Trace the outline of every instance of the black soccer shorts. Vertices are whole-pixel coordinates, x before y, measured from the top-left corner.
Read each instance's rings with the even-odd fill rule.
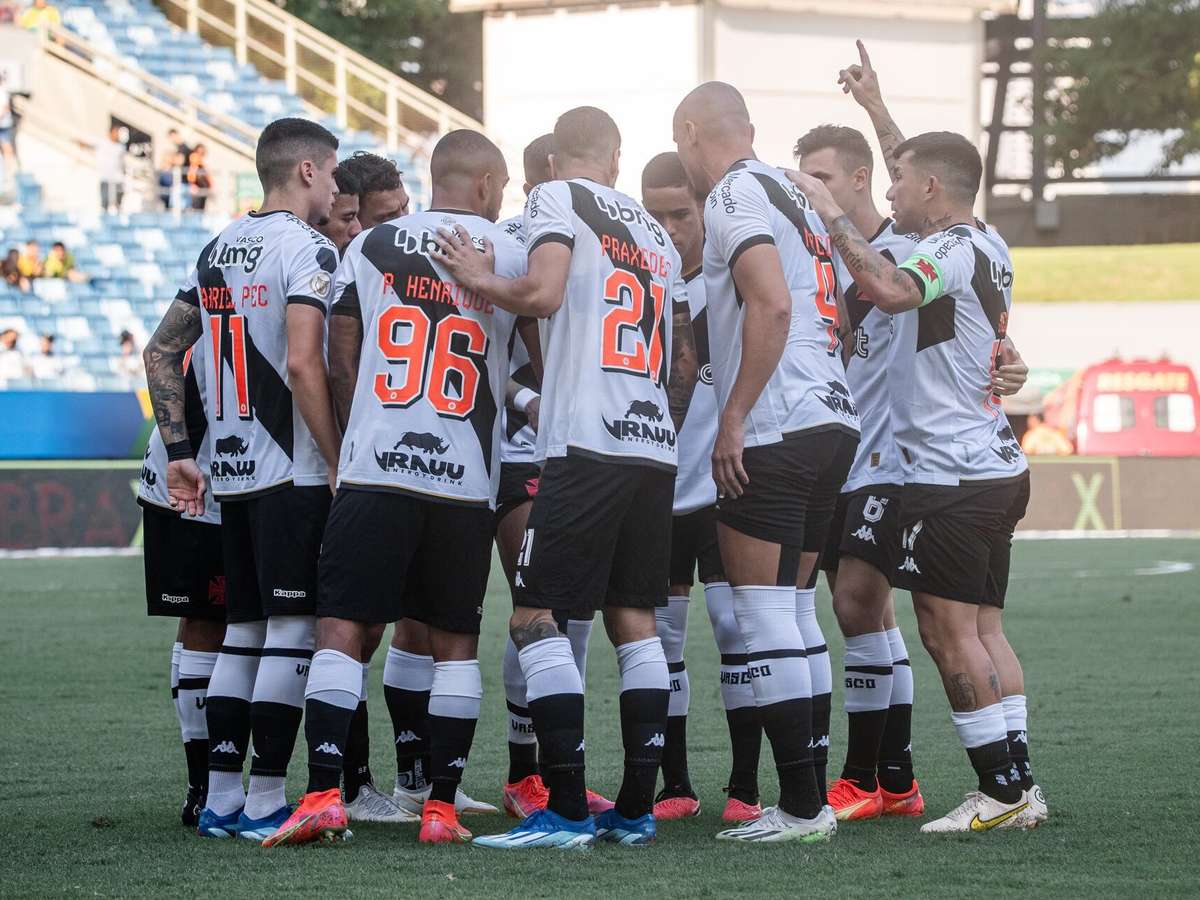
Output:
[[[222,621],[226,619],[225,582],[220,525],[185,519],[175,512],[142,502],[143,512],[143,543],[147,609],[148,615]]]
[[[616,463],[573,454],[567,457],[550,459],[544,466],[518,561],[514,592],[518,605],[555,610],[565,620],[567,611],[606,606],[652,608],[666,605],[670,557],[674,472],[646,465]]]
[[[836,573],[841,557],[848,556],[858,558],[874,567],[891,582],[898,564],[899,533],[898,524],[901,486],[882,484],[866,486],[850,493],[839,494],[821,560],[821,569]]]
[[[430,500],[407,492],[341,488],[333,502],[321,555],[318,615],[379,625],[407,617],[444,631],[478,635],[492,554],[493,514],[489,508]]]
[[[1013,479],[965,482],[955,486],[909,484],[903,490],[898,523],[900,530],[895,586],[966,603],[1003,607],[1007,590],[1012,538],[1017,523],[1024,517],[1030,493],[1029,475],[1027,471]]]
[[[531,462],[520,462],[516,463],[502,463],[496,502],[495,521],[497,525],[511,512],[525,503],[532,501],[537,493],[541,471],[540,466]]]
[[[245,500],[228,500],[222,503],[222,538],[226,575],[227,623],[258,621],[274,615],[313,615],[317,604],[317,565],[332,495],[327,486],[289,486]]]
[[[752,537],[786,546],[798,546],[805,552],[819,552],[824,549],[837,498],[854,458],[858,443],[858,434],[838,426],[785,435],[782,441],[766,445],[744,448],[742,461],[743,467],[750,480],[743,488],[743,494],[736,498],[718,498],[718,522]]]
[[[702,583],[724,580],[724,571],[716,531],[716,506],[709,506],[685,514],[673,516],[671,532],[671,546],[669,580],[671,586],[692,586],[697,569]]]

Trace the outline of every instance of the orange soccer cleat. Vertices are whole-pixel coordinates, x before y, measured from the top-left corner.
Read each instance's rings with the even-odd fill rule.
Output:
[[[546,807],[550,795],[539,774],[531,774],[514,783],[506,784],[503,790],[503,807],[509,817],[523,819]]]
[[[846,821],[879,818],[883,810],[883,799],[878,785],[873,792],[863,791],[852,779],[838,778],[828,786],[828,803],[833,809],[838,821]]]
[[[686,796],[667,797],[660,793],[653,806],[653,814],[655,819],[659,821],[668,821],[699,816],[701,803],[696,797]]]
[[[910,791],[899,794],[891,793],[881,788],[881,794],[883,802],[882,816],[904,816],[915,817],[924,814],[924,801],[920,791],[918,782],[914,778]]]
[[[586,789],[587,806],[589,815],[594,817],[615,807],[614,803],[591,789]]]
[[[423,809],[418,840],[423,843],[468,843],[472,840],[473,834],[459,823],[454,804],[440,801],[426,800]]]
[[[343,837],[347,832],[347,819],[339,788],[335,787],[325,791],[308,793],[303,796],[298,807],[278,829],[262,841],[262,846],[269,847],[287,844],[297,845],[317,841],[333,841]]]
[[[731,823],[739,823],[757,819],[762,816],[763,810],[760,804],[756,803],[751,804],[733,797],[729,797],[725,806],[722,816],[723,821]]]

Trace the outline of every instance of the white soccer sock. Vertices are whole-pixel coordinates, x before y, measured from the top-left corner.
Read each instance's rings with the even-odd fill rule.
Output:
[[[184,742],[208,739],[208,733],[205,706],[212,675],[218,656],[216,652],[185,650],[181,651],[179,665],[179,697],[178,704]]]
[[[536,744],[536,737],[527,706],[525,677],[520,664],[519,654],[510,636],[506,641],[502,670],[508,715],[507,739],[509,743],[525,745]]]
[[[518,658],[526,680],[526,704],[553,694],[583,694],[583,685],[568,638],[564,636],[539,640],[519,651]]]
[[[172,644],[170,671],[170,686],[172,701],[182,734],[184,730],[183,715],[180,707],[178,694],[180,655],[183,648],[182,642],[177,641]],[[186,743],[187,739],[185,735],[183,739]]]
[[[304,691],[304,701],[312,700],[351,710],[357,707],[365,680],[363,676],[362,664],[346,654],[332,649],[321,649],[313,655],[309,674]]]
[[[221,738],[220,723],[214,720],[214,707],[219,707],[223,698],[248,706],[251,700],[260,658],[258,653],[219,652],[211,677],[206,700],[209,736],[215,741]],[[245,800],[242,771],[218,771],[210,768],[209,779],[208,808],[218,815],[228,815],[243,807]],[[250,651],[260,651],[265,639],[267,622],[261,621],[228,624],[223,641],[223,649]],[[249,741],[248,732],[241,740]],[[235,748],[244,753],[247,747]]]
[[[845,681],[844,708],[847,713],[855,713],[886,710],[889,706],[892,689],[892,661],[890,647],[885,633],[881,632],[845,637],[844,667]]]
[[[832,678],[831,665],[825,639],[817,618],[815,603],[816,588],[795,590],[796,622],[802,636],[812,680],[812,693],[814,697],[832,693]]]
[[[1027,707],[1025,695],[1015,694],[1003,697],[1001,701],[1005,719],[1007,732],[1022,733],[1027,732]]]
[[[585,620],[567,620],[567,635],[580,677],[582,685],[586,686],[586,674],[589,642],[593,626],[593,619]]]
[[[913,680],[912,671],[904,639],[899,627],[893,627],[886,632],[891,654],[891,658],[893,666],[893,676],[891,693],[889,701],[890,706],[906,705],[912,706],[914,697]]]
[[[690,702],[690,685],[684,659],[684,650],[686,642],[688,609],[688,597],[670,596],[666,607],[655,608],[656,634],[661,641],[669,672],[671,693],[669,701],[669,717],[687,716]]]
[[[977,710],[961,712],[952,712],[952,718],[955,729],[964,748],[971,749],[997,742],[1007,742],[1006,722],[1002,703],[997,703]]]
[[[745,645],[733,611],[733,592],[728,582],[713,582],[705,586],[706,603],[714,637],[720,657],[720,688],[725,711],[756,706],[754,694],[747,670],[747,661]]]
[[[315,616],[286,615],[269,617],[252,702],[252,720],[257,718],[253,704],[274,704],[293,708],[302,715],[305,691],[315,642]],[[252,771],[247,794],[245,810],[247,817],[255,819],[267,816],[286,804],[285,784],[286,776],[281,774],[257,774]],[[278,759],[264,760],[265,748],[259,748],[258,760],[277,770],[285,770],[292,751],[292,745],[281,749]],[[355,693],[359,689],[361,673],[354,686]],[[295,732],[291,732],[294,747]]]
[[[622,691],[650,689],[669,690],[669,676],[667,664],[660,639],[657,636],[620,645],[615,648],[617,656]]]
[[[434,675],[430,693],[429,716],[463,719],[478,719],[481,707],[482,685],[480,668],[477,660],[435,662]]]
[[[796,623],[795,589],[787,586],[739,586],[733,588],[733,609],[748,655],[748,669],[757,705],[761,707],[793,699],[812,699],[812,682],[801,633]]]

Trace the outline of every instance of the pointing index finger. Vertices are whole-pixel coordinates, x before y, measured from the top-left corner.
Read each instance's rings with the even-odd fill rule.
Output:
[[[860,38],[856,42],[860,57],[860,61],[864,70],[868,70],[871,69],[871,63],[870,58],[864,44]]]

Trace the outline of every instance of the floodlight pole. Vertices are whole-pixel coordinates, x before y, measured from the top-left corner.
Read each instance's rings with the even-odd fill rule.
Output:
[[[1031,33],[1033,44],[1030,55],[1033,63],[1031,68],[1032,88],[1032,167],[1031,180],[1032,200],[1035,205],[1044,200],[1047,177],[1044,129],[1046,123],[1045,96],[1046,91],[1044,54],[1046,42],[1047,0],[1033,0],[1033,15]]]

